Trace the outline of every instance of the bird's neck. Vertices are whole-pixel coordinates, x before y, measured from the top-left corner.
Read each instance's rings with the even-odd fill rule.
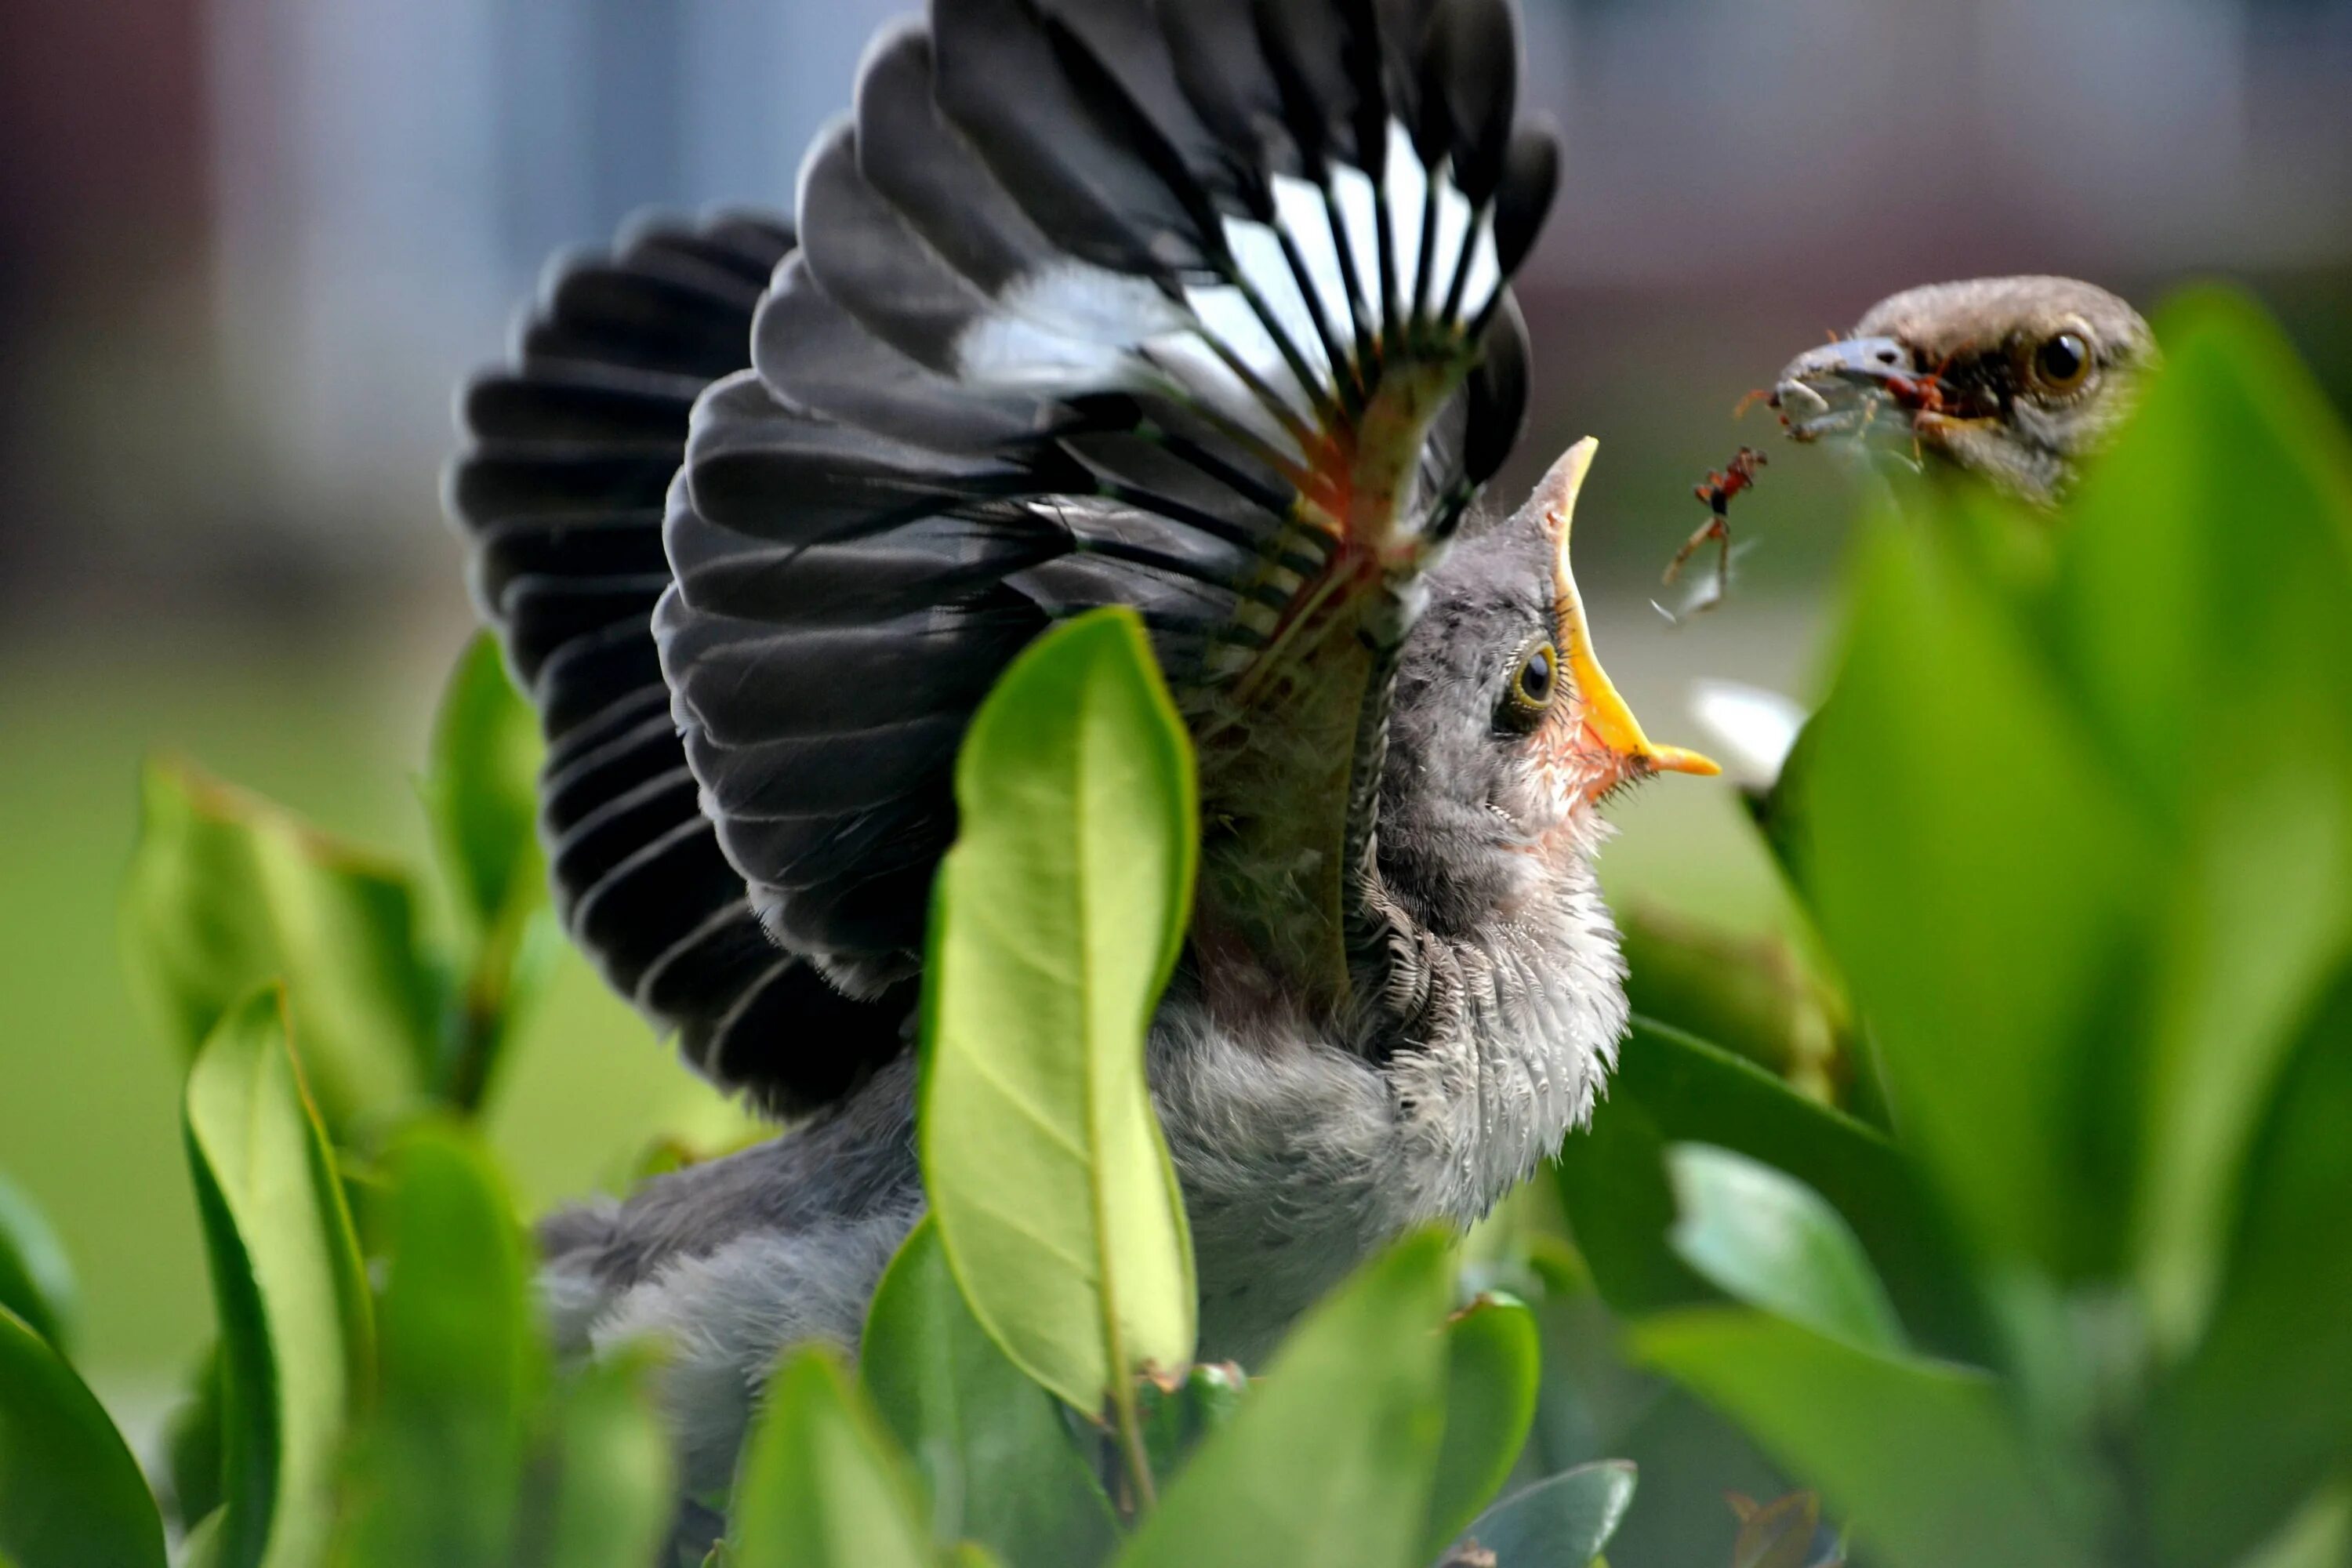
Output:
[[[1375,970],[1384,936],[1366,916],[1380,786],[1398,653],[1419,611],[1424,575],[1444,546],[1454,512],[1441,518],[1422,488],[1421,461],[1430,425],[1475,359],[1468,351],[1399,367],[1380,378],[1350,430],[1317,447],[1283,545],[1268,553],[1260,570],[1280,575],[1305,559],[1319,562],[1307,580],[1280,583],[1289,606],[1263,629],[1268,645],[1229,681],[1206,690],[1189,715],[1201,764],[1203,843],[1192,930],[1197,952],[1242,959],[1285,992],[1328,1014],[1354,1007],[1367,962]]]

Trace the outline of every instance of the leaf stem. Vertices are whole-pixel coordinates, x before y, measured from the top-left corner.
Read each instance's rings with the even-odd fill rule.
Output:
[[[1133,1374],[1116,1365],[1111,1384],[1111,1399],[1118,1438],[1138,1500],[1138,1515],[1156,1507],[1156,1490],[1147,1447],[1143,1439],[1135,1392]]]
[[[479,1111],[509,1029],[515,971],[525,938],[530,906],[504,913],[483,936],[459,987],[437,1089],[441,1103],[469,1119]]]

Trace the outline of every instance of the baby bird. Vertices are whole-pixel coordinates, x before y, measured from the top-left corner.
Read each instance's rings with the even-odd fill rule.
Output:
[[[614,249],[557,268],[506,366],[469,388],[450,506],[471,547],[473,588],[548,736],[540,811],[559,909],[575,940],[699,1069],[793,1125],[771,1142],[546,1223],[542,1285],[560,1339],[580,1353],[653,1330],[671,1346],[667,1396],[691,1493],[723,1486],[767,1370],[792,1340],[855,1341],[877,1276],[925,1204],[912,1132],[912,1032],[931,878],[956,829],[951,764],[972,712],[1005,664],[1055,622],[1112,603],[1139,610],[1200,756],[1202,866],[1187,950],[1150,1033],[1148,1064],[1197,1244],[1203,1355],[1252,1360],[1344,1271],[1409,1226],[1471,1222],[1554,1150],[1600,1093],[1627,1018],[1622,960],[1592,871],[1603,798],[1641,778],[1713,764],[1648,739],[1602,672],[1568,562],[1570,512],[1592,448],[1580,444],[1517,508],[1483,495],[1519,433],[1529,346],[1509,289],[1557,187],[1557,142],[1516,116],[1517,25],[1505,1],[940,0],[870,47],[849,114],[809,152],[793,215],[636,224]]]

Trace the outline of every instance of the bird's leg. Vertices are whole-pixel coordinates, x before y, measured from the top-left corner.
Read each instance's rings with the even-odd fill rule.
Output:
[[[1764,452],[1744,445],[1725,469],[1712,472],[1694,489],[1694,495],[1706,503],[1711,514],[1706,523],[1694,532],[1674,557],[1664,575],[1664,584],[1674,583],[1691,557],[1711,539],[1717,542],[1718,553],[1713,595],[1704,597],[1696,607],[1703,609],[1721,601],[1728,594],[1731,543],[1727,512],[1731,499],[1754,486],[1758,469],[1769,461]]]
[[[1689,537],[1676,552],[1664,574],[1663,582],[1670,585],[1675,582],[1690,560],[1710,541],[1717,542],[1719,553],[1717,574],[1718,593],[1727,585],[1730,539],[1727,514],[1715,513]]]

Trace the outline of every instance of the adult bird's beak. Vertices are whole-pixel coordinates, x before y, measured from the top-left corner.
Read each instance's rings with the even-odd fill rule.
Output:
[[[1573,509],[1598,445],[1589,437],[1568,449],[1537,487],[1545,531],[1554,543],[1555,615],[1574,692],[1573,714],[1584,736],[1616,761],[1610,776],[1594,782],[1601,789],[1626,779],[1664,771],[1710,777],[1723,771],[1716,762],[1692,750],[1651,742],[1632,710],[1608,677],[1594,649],[1588,618],[1570,566]]]
[[[1776,381],[1771,399],[1792,439],[1807,443],[1829,437],[1864,437],[1875,426],[1907,439],[1932,442],[1987,422],[1998,410],[1979,406],[1981,396],[1955,386],[1937,371],[1921,369],[1905,342],[1887,336],[1858,336],[1830,342],[1800,354],[1786,365]],[[1879,417],[1891,409],[1894,415],[1880,427]]]
[[[1801,441],[1815,440],[1826,436],[1857,434],[1870,423],[1894,383],[1916,381],[1911,353],[1899,341],[1890,337],[1857,337],[1830,342],[1801,353],[1783,368],[1775,383],[1771,405],[1780,410],[1792,437]]]

